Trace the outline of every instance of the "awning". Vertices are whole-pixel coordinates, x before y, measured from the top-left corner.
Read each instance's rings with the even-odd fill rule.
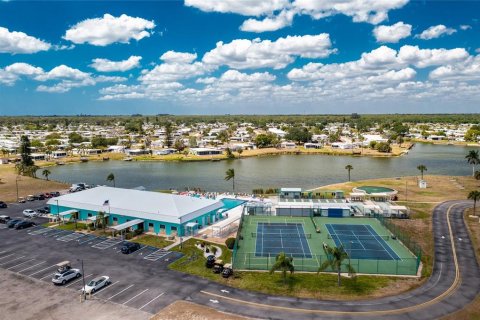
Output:
[[[126,222],[122,224],[114,226],[109,227],[117,231],[120,231],[128,228],[133,226],[144,222],[144,220],[140,219],[134,219],[134,220]]]
[[[98,219],[98,215],[96,215],[94,216],[88,217],[87,220],[92,221],[96,221]],[[108,213],[104,213],[104,217],[108,217],[109,215]]]
[[[73,214],[79,212],[76,210],[66,210],[68,211],[61,212],[58,214],[61,218],[62,217]]]
[[[188,228],[193,228],[199,225],[197,224],[199,223],[193,222],[188,222],[185,226]]]

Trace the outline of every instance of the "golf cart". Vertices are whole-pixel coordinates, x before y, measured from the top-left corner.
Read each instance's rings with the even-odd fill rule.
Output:
[[[223,266],[222,276],[223,278],[227,278],[233,275],[233,271],[232,264],[228,263]]]
[[[218,274],[222,272],[224,267],[224,264],[222,260],[217,260],[214,262],[213,269],[213,273],[214,273]]]
[[[66,272],[71,269],[71,266],[70,261],[64,261],[62,262],[61,262],[56,265],[57,267],[57,273],[59,273],[61,274]]]

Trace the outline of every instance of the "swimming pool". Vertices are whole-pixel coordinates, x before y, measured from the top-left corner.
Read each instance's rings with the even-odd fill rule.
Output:
[[[236,207],[246,202],[245,200],[234,199],[228,198],[224,198],[220,200],[222,201],[224,205],[223,209],[224,208],[228,210]]]
[[[385,187],[375,186],[361,186],[353,189],[354,192],[361,192],[369,194],[380,193],[384,193],[393,195],[397,193],[398,192],[394,189]]]

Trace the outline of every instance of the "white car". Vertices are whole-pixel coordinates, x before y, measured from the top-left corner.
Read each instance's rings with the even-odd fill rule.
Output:
[[[86,284],[82,291],[88,294],[91,294],[108,285],[111,283],[108,276],[103,276],[92,279],[88,284]]]
[[[79,269],[68,269],[62,272],[56,272],[53,277],[51,281],[55,284],[60,284],[64,285],[67,282],[73,279],[78,278],[82,275]]]
[[[26,217],[30,217],[30,218],[38,216],[38,213],[35,211],[31,209],[26,209],[23,211],[23,215]]]

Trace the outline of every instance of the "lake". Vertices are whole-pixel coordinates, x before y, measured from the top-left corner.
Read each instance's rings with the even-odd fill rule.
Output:
[[[466,152],[475,147],[466,147],[424,144],[416,144],[407,155],[395,158],[383,158],[317,155],[286,155],[257,157],[213,162],[209,161],[199,162],[177,162],[113,161],[99,162],[95,161],[51,167],[51,179],[69,183],[84,182],[88,184],[108,185],[106,178],[109,173],[114,173],[117,187],[131,188],[143,186],[148,190],[154,190],[174,188],[180,191],[190,188],[199,187],[203,190],[212,191],[232,191],[232,181],[224,181],[225,171],[230,168],[235,168],[235,183],[236,191],[249,193],[256,188],[295,187],[309,188],[346,181],[348,176],[344,166],[351,164],[354,168],[351,173],[352,180],[389,177],[418,175],[417,165],[424,164],[428,169],[427,174],[456,175],[470,175],[472,170],[465,160]],[[39,170],[38,177],[42,176]]]

